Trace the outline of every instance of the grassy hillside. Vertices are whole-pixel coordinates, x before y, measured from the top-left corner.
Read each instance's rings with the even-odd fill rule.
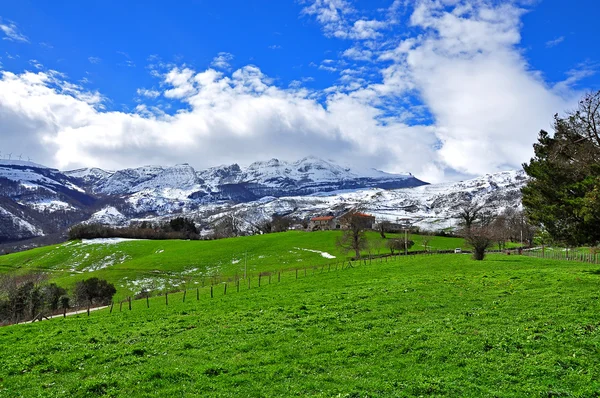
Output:
[[[250,289],[243,285],[239,293],[232,285],[223,296],[223,285],[215,289],[211,300],[208,288],[200,289],[200,301],[191,290],[184,304],[182,294],[170,294],[168,308],[163,297],[151,298],[147,309],[145,301],[134,301],[132,310],[103,310],[84,316],[0,328],[0,396],[120,396],[124,397],[169,396],[274,396],[407,397],[418,396],[473,397],[561,396],[588,397],[600,394],[600,304],[598,288],[600,270],[594,265],[514,256],[492,255],[482,262],[472,262],[467,254],[401,258],[396,261],[327,272],[328,268],[295,279],[294,273],[284,273],[282,281],[257,287],[255,278]]]
[[[293,268],[318,266],[342,260],[347,257],[335,244],[341,233],[337,231],[310,232],[291,232],[209,241],[179,241],[175,240],[161,241],[131,241],[114,244],[84,244],[77,242],[45,247],[0,257],[0,272],[21,272],[38,271],[51,272],[53,281],[63,286],[70,286],[80,279],[95,276],[113,282],[118,290],[117,299],[139,292],[143,287],[153,290],[207,284],[216,276],[228,278],[243,274],[246,267],[248,275]],[[433,250],[445,250],[464,246],[464,240],[457,238],[430,237],[429,247]],[[412,235],[415,245],[411,250],[423,250],[422,236]],[[378,234],[371,232],[368,237],[372,241],[382,241]],[[383,247],[380,253],[386,253],[387,249]]]

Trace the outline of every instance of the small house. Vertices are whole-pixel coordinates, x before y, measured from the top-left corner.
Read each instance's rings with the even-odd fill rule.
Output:
[[[319,216],[310,218],[309,229],[313,231],[316,230],[330,230],[335,228],[335,221],[333,216]]]
[[[376,220],[375,216],[369,214],[358,212],[349,212],[343,216],[339,217],[338,221],[339,227],[337,228],[345,229],[349,229],[350,225],[351,219],[358,216],[361,220],[361,225],[366,229],[373,229]]]

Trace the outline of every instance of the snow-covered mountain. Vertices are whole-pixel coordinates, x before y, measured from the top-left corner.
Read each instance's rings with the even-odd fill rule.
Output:
[[[59,171],[28,161],[0,160],[0,243],[8,241],[43,236],[60,232],[73,223],[85,220],[91,214],[87,211],[96,201],[95,197],[86,193],[84,189],[78,186],[75,180]]]
[[[237,164],[214,167],[205,170],[197,171],[188,164],[182,164],[171,167],[149,166],[112,172],[95,169],[81,169],[64,173],[75,179],[91,193],[109,195],[131,195],[140,193],[142,197],[153,196],[184,200],[188,198],[205,202],[219,200],[231,200],[235,202],[245,202],[255,200],[265,196],[276,196],[303,195],[345,189],[376,187],[392,189],[396,188],[417,186],[426,184],[410,174],[390,174],[374,169],[360,170],[345,168],[331,162],[313,157],[308,157],[292,163],[272,159],[265,162],[256,162],[243,169]]]
[[[521,208],[521,189],[527,180],[524,171],[508,171],[486,175],[470,180],[458,182],[427,185],[417,187],[389,190],[377,188],[352,190],[313,194],[308,196],[266,197],[260,200],[241,204],[222,204],[218,206],[202,207],[191,213],[199,220],[219,220],[226,216],[234,216],[244,229],[250,230],[268,220],[275,214],[286,215],[299,219],[305,219],[317,215],[331,214],[338,215],[354,208],[358,208],[377,217],[379,220],[406,223],[430,230],[439,230],[456,227],[458,222],[456,216],[459,205],[465,201],[484,205],[493,212],[500,213],[506,208]]]
[[[255,231],[255,226],[277,214],[284,214],[300,219],[327,213],[337,214],[355,207],[390,221],[400,219],[431,229],[440,229],[454,226],[456,206],[464,200],[471,200],[502,208],[520,206],[520,189],[525,183],[524,172],[506,172],[488,175],[464,182],[429,185],[408,173],[392,174],[373,169],[362,170],[343,166],[319,158],[309,157],[295,162],[286,162],[275,159],[242,167],[236,164],[198,171],[186,163],[170,167],[152,166],[114,171],[91,168],[62,172],[33,163],[16,161],[0,161],[0,242],[64,233],[69,226],[79,222],[93,222],[120,226],[136,220],[165,220],[182,215],[193,218],[206,228],[226,216],[236,217],[244,230]]]

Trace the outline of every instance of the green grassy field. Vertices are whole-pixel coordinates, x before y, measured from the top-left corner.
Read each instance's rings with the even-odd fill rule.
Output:
[[[600,394],[600,307],[598,288],[600,271],[596,265],[492,254],[482,262],[471,261],[468,255],[409,256],[392,262],[375,263],[342,270],[311,270],[296,281],[294,272],[283,273],[281,282],[264,280],[260,289],[253,278],[251,288],[230,286],[223,296],[223,285],[216,286],[211,300],[208,288],[200,289],[200,300],[196,300],[196,290],[189,290],[185,304],[181,293],[169,295],[168,308],[163,297],[151,298],[147,309],[145,300],[133,302],[133,310],[103,310],[68,318],[0,328],[0,397],[69,396],[162,397],[170,396],[247,397],[289,396],[346,397],[523,397],[591,397]]]
[[[246,269],[247,274],[257,274],[261,272],[274,272],[281,269],[308,268],[343,260],[349,257],[336,246],[336,240],[342,233],[338,231],[308,232],[291,232],[208,241],[182,241],[178,240],[158,241],[131,241],[114,244],[98,244],[88,245],[75,242],[41,248],[0,257],[0,272],[29,272],[34,271],[49,272],[52,276],[51,281],[67,288],[83,278],[98,277],[114,283],[118,291],[116,300],[139,292],[143,288],[151,290],[177,289],[187,285],[199,285],[206,284],[216,277],[227,278],[243,275]],[[430,250],[446,250],[465,246],[462,238],[431,237],[429,244]],[[410,250],[423,250],[423,236],[410,235],[415,244]],[[382,241],[378,234],[369,231],[368,236],[371,242]],[[384,246],[379,253],[390,253]],[[320,252],[328,253],[325,257]],[[395,237],[392,233],[387,237]]]

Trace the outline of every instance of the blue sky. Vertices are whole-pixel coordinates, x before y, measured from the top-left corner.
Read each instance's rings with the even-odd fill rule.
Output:
[[[600,89],[600,54],[594,20],[600,9],[597,1],[581,0],[569,7],[556,0],[502,2],[458,0],[424,1],[385,0],[223,1],[172,1],[7,2],[0,10],[0,57],[5,95],[0,97],[0,120],[6,128],[0,137],[0,151],[29,152],[39,161],[56,167],[71,168],[85,165],[112,168],[139,166],[148,162],[165,164],[187,162],[199,167],[276,157],[291,160],[309,155],[328,157],[340,162],[395,171],[411,171],[429,180],[442,180],[518,167],[526,159],[539,128],[549,129],[553,114],[573,106],[584,91]],[[489,103],[493,118],[482,117],[481,101]],[[20,147],[13,137],[27,135]],[[489,94],[480,88],[490,84]],[[198,83],[204,76],[210,84]],[[480,155],[472,154],[481,145]]]

